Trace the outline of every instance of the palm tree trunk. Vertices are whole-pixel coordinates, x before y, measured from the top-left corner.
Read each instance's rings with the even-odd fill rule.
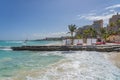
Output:
[[[83,38],[83,43],[87,43],[87,38],[85,38],[87,37]]]
[[[71,45],[73,45],[74,41],[73,36],[73,32],[71,32]]]
[[[92,44],[92,33],[91,35],[91,46]]]
[[[78,45],[79,43],[79,38],[78,40]]]
[[[92,44],[92,36],[91,38],[91,46]]]

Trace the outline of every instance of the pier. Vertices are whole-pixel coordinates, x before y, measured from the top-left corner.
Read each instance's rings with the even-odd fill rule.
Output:
[[[25,50],[32,51],[92,51],[105,52],[109,52],[118,51],[119,53],[120,49],[120,45],[91,45],[81,46],[83,45],[79,46],[76,45],[72,46],[25,46],[15,47],[11,47],[12,50],[17,51],[21,51]]]

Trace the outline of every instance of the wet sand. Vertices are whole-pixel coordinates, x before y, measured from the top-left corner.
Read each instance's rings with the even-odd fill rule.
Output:
[[[112,52],[107,55],[109,60],[116,66],[119,68],[120,68],[120,52]]]

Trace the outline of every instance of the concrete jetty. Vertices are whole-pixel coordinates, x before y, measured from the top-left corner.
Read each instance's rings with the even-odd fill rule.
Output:
[[[15,47],[11,47],[12,50],[17,51],[21,51],[25,50],[32,51],[83,51],[81,50],[88,51],[94,51],[105,52],[120,51],[120,45],[88,45],[84,46],[80,45],[80,46],[75,45],[73,46],[25,46]]]

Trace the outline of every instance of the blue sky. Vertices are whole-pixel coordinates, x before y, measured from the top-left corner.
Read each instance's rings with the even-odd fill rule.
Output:
[[[117,12],[120,12],[120,4],[119,0],[0,0],[0,40],[14,40],[27,39],[25,38],[32,39],[36,39],[46,37],[66,35],[65,33],[69,31],[68,30],[67,26],[70,24],[75,24],[79,27],[84,26],[82,25],[92,24],[93,21],[99,19],[104,19],[105,21],[104,25],[105,24],[107,24],[108,20],[111,16]]]

